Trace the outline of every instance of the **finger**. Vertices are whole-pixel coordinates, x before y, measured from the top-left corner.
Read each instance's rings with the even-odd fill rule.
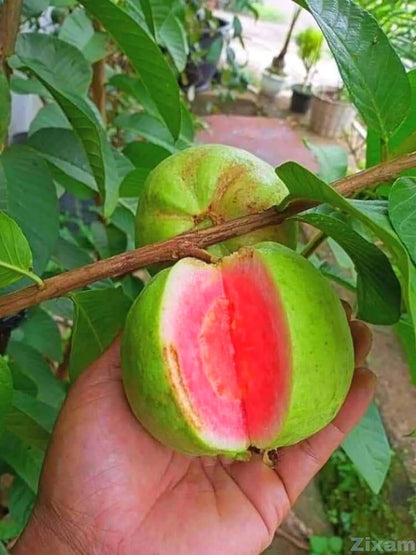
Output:
[[[342,299],[341,298],[341,303],[343,307],[347,317],[348,321],[351,320],[352,314],[352,308],[350,304],[346,301]]]
[[[285,487],[289,499],[292,504],[314,476],[322,467],[336,448],[340,445],[347,435],[357,424],[366,411],[373,397],[376,383],[376,376],[367,369],[358,369],[355,373],[348,396],[336,417],[329,425],[308,439],[290,447],[282,448],[279,452],[280,457],[276,470]]]
[[[370,328],[363,322],[356,320],[350,322],[350,327],[353,341],[355,356],[355,366],[358,367],[364,366],[367,357],[371,349],[372,343],[372,334]]]

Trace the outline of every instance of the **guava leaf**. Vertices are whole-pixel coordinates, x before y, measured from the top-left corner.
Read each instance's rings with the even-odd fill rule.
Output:
[[[406,247],[412,259],[414,264],[416,264],[416,178],[408,177],[402,177],[395,181],[391,189],[389,199],[389,206],[388,210],[390,219],[397,234]]]
[[[416,150],[416,68],[407,73],[411,89],[411,105],[409,113],[403,122],[386,143],[385,148],[388,158],[394,158],[401,155],[412,152]],[[368,129],[367,135],[366,162],[368,168],[381,162],[382,158],[382,148],[380,136],[374,129]],[[408,170],[406,173],[409,174]]]
[[[58,237],[59,227],[58,201],[54,184],[49,170],[44,160],[28,148],[23,146],[14,146],[5,150],[0,157],[0,210],[4,210],[18,224],[29,243],[33,256],[33,267],[38,276],[42,274],[53,251]]]
[[[386,143],[389,137],[400,125],[409,111],[411,90],[405,69],[398,55],[374,17],[351,0],[305,0],[308,8],[323,32],[329,47],[336,61],[344,82],[349,91],[351,98],[368,127],[375,130]]]
[[[87,95],[92,80],[92,69],[78,48],[52,35],[41,33],[24,33],[19,36],[16,46],[16,53],[19,58],[35,75],[52,88],[83,96]]]
[[[20,341],[24,344],[34,348],[41,354],[47,358],[58,363],[62,362],[63,355],[62,346],[62,342],[58,327],[53,318],[44,310],[38,306],[29,310],[26,318],[19,328],[13,331],[11,339]]]
[[[0,287],[4,287],[22,278],[23,276],[32,277],[31,267],[33,262],[31,249],[27,240],[23,233],[15,221],[3,212],[0,212]]]
[[[71,295],[75,308],[74,324],[69,368],[71,379],[75,379],[81,374],[83,370],[95,360],[107,349],[118,334],[123,329],[125,321],[131,302],[124,294],[121,288],[107,288],[79,292]]]
[[[159,48],[148,33],[139,24],[134,18],[109,0],[83,0],[81,2],[92,15],[99,20],[119,45],[120,49],[125,53],[140,76],[142,81],[155,103],[161,116],[174,139],[179,136],[181,121],[181,108],[179,86],[176,78]]]
[[[332,238],[345,250],[354,263],[357,274],[357,284],[358,318],[374,324],[390,324],[398,321],[400,314],[400,286],[389,261],[385,254],[373,244],[367,241],[357,233],[347,224],[336,218],[324,214],[314,213],[306,213],[295,218],[319,229]]]
[[[35,494],[37,491],[40,474],[43,461],[44,453],[42,449],[24,441],[13,430],[6,429],[0,437],[0,458],[9,465],[12,470],[25,482]],[[39,436],[46,434],[40,427]],[[28,432],[27,421],[26,423],[26,433]],[[46,441],[42,441],[46,446]]]
[[[25,527],[28,521],[32,511],[36,498],[35,494],[21,478],[15,477],[11,486],[8,492],[8,507],[11,518],[17,523],[23,527]]]
[[[7,363],[3,357],[0,357],[0,437],[4,417],[7,413],[12,405],[13,389],[13,385],[11,373]]]
[[[46,87],[59,105],[75,131],[84,147],[87,156],[101,196],[104,200],[104,213],[106,217],[110,216],[116,205],[118,197],[118,190],[120,182],[112,150],[95,110],[85,97],[79,94],[74,94],[62,80],[46,69],[34,56],[40,44],[43,48],[47,49],[59,43],[63,44],[65,48],[60,45],[58,49],[75,48],[63,41],[46,35],[39,35],[46,38],[39,39],[38,33],[27,33],[19,36],[16,47],[16,53],[27,68],[29,68]],[[74,49],[79,57],[83,56],[78,50]],[[68,74],[71,68],[67,68]]]
[[[10,341],[7,352],[13,363],[21,372],[35,383],[38,389],[37,399],[53,407],[59,408],[64,400],[65,394],[64,385],[54,377],[50,368],[38,351],[32,347],[21,342],[15,341]]]
[[[397,322],[400,316],[401,294],[400,284],[392,269],[389,259],[375,246],[370,259],[366,262],[362,259],[360,270],[367,268],[366,277],[370,272],[370,266],[374,263],[378,269],[377,274],[377,287],[373,290],[374,295],[367,296],[369,289],[363,286],[363,277],[359,277],[361,295],[358,297],[362,302],[369,303],[368,307],[359,306],[359,315],[364,309],[364,316],[370,317],[370,321],[376,323],[391,324]],[[385,238],[386,234],[383,228],[345,199],[332,188],[306,169],[296,163],[288,162],[278,167],[275,171],[287,186],[290,192],[289,199],[306,199],[316,202],[328,204],[333,207],[340,209],[350,215],[355,217],[370,227],[371,230]],[[353,250],[355,257],[363,255],[362,243],[357,244],[353,243],[357,246],[347,253],[353,258]],[[375,298],[380,301],[379,309],[372,316],[370,312],[370,305],[374,306]],[[342,237],[337,234],[337,237],[330,235],[339,242]],[[383,295],[388,301],[388,305],[382,300]],[[380,281],[380,277],[384,282],[384,286]],[[345,250],[345,244],[340,244]],[[331,234],[335,231],[332,226]]]
[[[346,175],[348,166],[348,155],[346,150],[342,147],[338,145],[329,145],[319,146],[307,140],[304,140],[305,145],[310,150],[317,160],[319,168],[317,175],[321,179],[327,183],[332,183]]]
[[[383,484],[389,468],[391,460],[391,451],[383,424],[378,409],[374,403],[372,403],[364,416],[356,427],[350,433],[344,441],[342,445],[345,452],[352,461],[358,471],[366,481],[374,493],[379,493]]]
[[[96,182],[91,172],[91,169],[86,154],[78,138],[72,130],[60,128],[44,128],[38,130],[29,137],[27,144],[48,162],[76,181],[81,183],[93,191],[98,191]]]

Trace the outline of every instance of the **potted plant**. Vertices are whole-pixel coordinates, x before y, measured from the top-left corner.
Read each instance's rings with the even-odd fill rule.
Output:
[[[319,135],[330,138],[335,138],[341,136],[343,132],[352,122],[356,114],[356,110],[349,101],[347,93],[343,87],[320,87],[313,91],[313,95],[311,111],[311,118],[310,125],[312,130]]]
[[[295,25],[301,12],[301,8],[297,8],[294,13],[286,36],[284,44],[279,54],[273,58],[271,65],[264,70],[262,76],[260,92],[263,94],[274,98],[287,83],[287,75],[284,70],[285,68],[285,59]]]
[[[311,80],[315,67],[321,56],[323,37],[322,33],[318,29],[312,28],[306,28],[296,36],[296,41],[298,48],[298,52],[305,68],[306,74],[303,84],[297,84],[293,86],[293,91],[291,103],[291,111],[298,113],[306,113],[310,105],[312,95],[311,84]]]

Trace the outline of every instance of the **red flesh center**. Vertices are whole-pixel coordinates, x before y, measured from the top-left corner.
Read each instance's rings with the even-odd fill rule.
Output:
[[[199,429],[199,434],[216,446],[228,449],[251,446],[266,447],[279,430],[287,406],[290,377],[290,358],[288,328],[275,285],[261,261],[247,255],[242,257],[232,256],[219,267],[184,261],[181,267],[177,266],[173,277],[174,297],[170,294],[164,308],[164,340],[176,352],[178,364],[169,366],[178,400],[185,414]]]

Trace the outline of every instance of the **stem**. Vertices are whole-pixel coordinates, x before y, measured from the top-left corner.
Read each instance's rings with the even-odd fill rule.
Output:
[[[7,64],[7,58],[13,54],[18,31],[19,29],[21,9],[23,0],[4,0],[3,6],[0,9],[0,63],[2,66],[7,77],[9,78],[10,74],[10,70]]]
[[[101,115],[104,125],[106,122],[106,91],[105,87],[106,79],[105,68],[106,62],[106,58],[102,58],[93,64],[93,75],[91,87],[91,92],[93,100],[97,107]],[[103,30],[99,22],[94,21],[94,29],[98,32]]]
[[[290,42],[294,27],[299,17],[301,12],[301,8],[300,7],[295,10],[285,41],[285,42],[278,56],[273,59],[272,63],[272,67],[278,71],[283,71],[285,64],[285,58]]]
[[[412,152],[398,158],[385,162],[337,181],[333,185],[342,196],[349,196],[361,189],[377,186],[380,183],[389,181],[399,176],[402,171],[416,167],[416,152]]]
[[[43,290],[36,286],[28,287],[0,298],[0,317],[12,314],[24,308],[28,308],[46,300],[62,296],[73,290],[84,287],[101,279],[118,276],[135,271],[146,266],[157,263],[176,260],[188,256],[197,257],[210,262],[211,258],[203,249],[209,246],[258,229],[281,223],[287,218],[317,205],[308,201],[296,200],[284,210],[272,207],[263,212],[242,217],[206,229],[192,231],[166,241],[136,249],[59,275],[45,280]],[[416,152],[407,155],[374,167],[338,181],[333,185],[339,193],[348,196],[359,190],[395,178],[404,170],[416,167]]]
[[[300,253],[303,257],[308,258],[316,251],[327,238],[327,235],[321,231],[317,231],[305,245]]]
[[[21,275],[27,277],[36,283],[39,288],[43,288],[44,287],[44,283],[42,279],[34,273],[28,270],[25,270],[19,267],[17,267],[11,264],[9,264],[3,261],[0,261],[0,267],[3,267]]]

